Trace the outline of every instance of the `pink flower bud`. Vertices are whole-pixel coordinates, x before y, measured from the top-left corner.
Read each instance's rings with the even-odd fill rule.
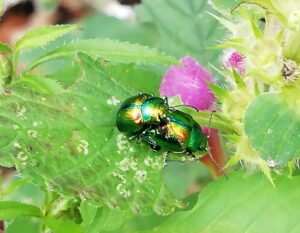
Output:
[[[245,56],[238,52],[238,51],[231,49],[229,49],[224,51],[223,59],[223,65],[228,68],[231,69],[232,67],[241,75],[245,74],[246,71],[245,66]]]

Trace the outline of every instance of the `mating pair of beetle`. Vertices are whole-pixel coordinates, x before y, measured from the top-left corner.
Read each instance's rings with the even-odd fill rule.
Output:
[[[155,151],[163,150],[166,151],[166,160],[168,153],[180,153],[186,155],[186,154],[196,158],[194,153],[199,152],[203,153],[208,151],[207,138],[202,132],[200,125],[188,114],[169,106],[166,98],[155,97],[152,95],[144,93],[139,93],[141,94],[129,98],[122,103],[117,113],[116,121],[117,129],[132,138],[136,137],[137,142],[142,142],[150,146]]]

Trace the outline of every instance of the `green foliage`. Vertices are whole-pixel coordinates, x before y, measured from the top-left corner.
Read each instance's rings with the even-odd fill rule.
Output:
[[[147,21],[155,24],[159,31],[160,35],[160,40],[158,43],[158,48],[170,54],[180,57],[187,55],[191,55],[199,60],[199,62],[205,66],[209,63],[218,64],[220,51],[212,50],[211,47],[215,45],[217,41],[222,39],[225,32],[217,21],[207,13],[214,10],[208,5],[206,0],[198,1],[200,0],[167,0],[163,1],[157,0],[143,0],[143,4],[139,6],[138,13],[140,20],[143,21],[146,16]]]
[[[300,180],[299,176],[290,179],[285,177],[280,176],[276,177],[275,183],[276,189],[269,183],[261,173],[250,176],[242,172],[237,172],[230,176],[228,180],[222,178],[208,186],[199,196],[197,204],[190,210],[182,212],[178,212],[169,217],[163,224],[150,232],[162,232],[167,233],[171,232],[182,233],[208,232],[212,233],[227,232],[235,233],[246,232],[271,232],[275,233],[286,232],[296,232],[300,231],[297,214],[299,207],[297,200],[299,193],[298,185]]]
[[[98,212],[97,212],[93,221],[90,225],[88,229],[91,233],[94,232],[108,232],[113,231],[117,229],[125,223],[127,221],[135,216],[127,212],[129,211],[123,210],[113,210],[104,207],[100,211],[98,208]]]
[[[182,199],[187,197],[190,192],[190,188],[194,185],[197,185],[196,180],[202,177],[201,183],[202,185],[206,183],[209,175],[207,168],[202,164],[197,161],[191,162],[187,162],[183,163],[176,161],[170,161],[163,171],[164,175],[164,180],[168,187],[177,198]],[[177,174],[177,178],[174,180],[174,174]]]
[[[101,38],[108,38],[123,41],[127,41],[131,43],[135,43],[152,46],[156,44],[158,31],[156,29],[153,25],[145,24],[139,24],[139,22],[131,20],[121,20],[114,17],[109,16],[102,14],[96,14],[87,17],[77,23],[85,30],[80,31],[78,37],[82,39]],[[99,28],[102,30],[95,30],[95,28]]]
[[[126,64],[130,63],[145,64],[178,64],[177,60],[172,57],[162,54],[156,50],[143,46],[136,44],[130,44],[125,42],[121,42],[107,39],[91,39],[89,40],[82,40],[73,42],[68,44],[46,54],[35,61],[29,66],[29,70],[41,64],[51,60],[63,57],[74,57],[78,52],[82,52],[87,54],[95,58],[101,57],[103,59],[108,62],[117,63],[122,63]]]
[[[42,213],[40,209],[36,206],[31,205],[13,201],[0,201],[0,219],[3,220],[8,220],[23,216],[38,217],[42,217]]]
[[[19,53],[20,50],[38,47],[45,46],[50,42],[74,30],[78,29],[80,28],[76,25],[57,25],[53,26],[46,26],[35,29],[28,32],[16,42],[15,47],[16,53]]]
[[[4,191],[3,189],[1,195],[2,198],[7,196],[11,196],[12,194],[13,193],[21,187],[28,183],[28,180],[24,179],[20,179],[20,180],[15,181],[8,185],[7,186]]]
[[[41,94],[47,94],[51,95],[58,94],[62,93],[64,90],[62,86],[55,80],[39,76],[35,76],[31,75],[29,76],[23,76],[18,82],[19,85],[23,85],[26,89],[26,87],[33,90],[34,91]]]
[[[1,203],[0,217],[5,220],[12,219],[12,221],[6,221],[5,224],[6,227],[5,232],[17,233],[20,232],[42,232],[48,227],[54,232],[83,232],[81,226],[79,225],[81,218],[77,219],[76,212],[80,213],[77,208],[79,203],[77,199],[67,198],[62,198],[56,193],[44,190],[42,191],[38,186],[28,182],[28,180],[21,178],[19,174],[15,174],[4,182],[2,196],[3,201]],[[34,203],[34,205],[29,205],[29,203]]]
[[[82,201],[80,208],[80,212],[82,219],[82,224],[85,229],[86,229],[85,232],[90,233],[98,232],[100,227],[99,228],[98,223],[99,215],[101,218],[102,213],[102,209],[92,204],[87,201]]]
[[[42,207],[44,203],[44,192],[42,192],[39,186],[30,182],[28,179],[22,178],[21,179],[21,175],[17,172],[16,172],[11,176],[7,178],[3,181],[1,193],[1,200],[10,201],[15,201],[23,203],[32,204],[33,204],[42,208]]]
[[[12,53],[12,50],[11,49],[7,44],[3,43],[0,42],[0,50],[1,52],[5,52]]]
[[[107,66],[107,72],[122,86],[129,88],[134,88],[134,89],[142,92],[151,93],[158,96],[159,94],[159,87],[161,82],[163,70],[161,66],[143,66],[135,64],[113,64]],[[147,85],[144,84],[147,83]]]
[[[75,22],[84,30],[78,30],[59,38],[51,43],[46,47],[22,51],[20,58],[20,63],[25,66],[31,63],[33,59],[35,59],[67,43],[73,42],[74,38],[81,40],[86,39],[106,39],[108,38],[113,40],[126,41],[135,44],[147,45],[153,47],[154,47],[157,39],[158,32],[153,25],[144,25],[132,20],[122,20],[99,13],[97,14],[93,14],[83,18]],[[66,65],[63,65],[58,62],[45,63],[42,67],[39,67],[43,72],[48,71],[52,72],[64,67]]]
[[[289,41],[284,49],[284,54],[286,59],[290,59],[298,63],[300,62],[300,45],[296,42],[299,41],[300,35],[300,31],[298,31],[289,35]]]
[[[248,108],[245,115],[245,131],[249,138],[253,148],[258,151],[263,158],[267,159],[271,158],[281,164],[285,164],[291,160],[291,159],[299,157],[300,147],[300,138],[298,137],[300,128],[300,123],[296,105],[291,105],[283,95],[269,93],[258,96],[251,104]]]
[[[46,218],[44,221],[46,225],[50,229],[52,233],[82,233],[84,232],[83,228],[79,225],[69,221],[53,219],[54,218]]]
[[[26,232],[35,233],[40,233],[41,231],[41,223],[40,219],[34,218],[29,218],[23,217],[25,218],[17,218],[12,221],[8,224],[5,225],[5,233],[22,233]]]
[[[85,73],[76,82],[63,92],[52,91],[46,92],[38,85],[24,85],[24,81],[16,81],[11,87],[11,93],[1,97],[1,105],[7,110],[1,123],[2,129],[7,128],[11,130],[1,130],[1,136],[6,139],[2,143],[1,154],[10,154],[18,169],[38,183],[45,184],[58,192],[70,195],[79,195],[88,199],[98,205],[107,205],[114,209],[118,207],[144,214],[154,211],[160,214],[169,214],[173,212],[176,206],[181,207],[182,203],[175,199],[165,186],[161,176],[161,170],[163,166],[163,156],[159,153],[153,153],[147,146],[137,145],[134,141],[129,142],[125,135],[119,134],[115,126],[115,117],[117,109],[121,101],[138,92],[131,90],[126,90],[107,75],[100,63],[93,60],[88,56],[80,54],[80,65]],[[40,80],[39,84],[45,82]]]
[[[94,205],[93,205],[87,201],[83,200],[80,206],[80,212],[83,222],[86,226],[87,227],[91,224],[95,217],[97,213],[98,209],[98,207]]]
[[[297,31],[297,12],[287,19],[280,1],[276,0],[276,9],[269,4],[269,0],[249,0],[244,2],[259,3],[270,10],[267,15],[257,6],[243,4],[234,15],[234,22],[230,22],[232,11],[243,1],[237,0],[224,1],[212,0],[210,4],[226,17],[212,17],[208,13],[215,13],[206,0],[201,1],[195,0],[144,0],[137,10],[139,22],[123,21],[101,15],[80,22],[87,30],[76,35],[80,40],[62,44],[62,40],[57,40],[44,50],[44,46],[59,38],[70,42],[75,36],[66,37],[67,33],[80,28],[75,25],[47,26],[28,32],[18,41],[13,49],[0,42],[1,61],[0,118],[0,165],[15,166],[26,179],[17,179],[1,188],[0,219],[13,220],[7,224],[7,232],[20,232],[20,224],[24,224],[29,229],[36,227],[35,232],[71,233],[164,232],[279,232],[298,231],[297,204],[299,176],[287,178],[273,174],[276,190],[262,174],[248,175],[244,172],[231,173],[228,181],[222,178],[203,188],[210,179],[206,170],[196,162],[190,163],[171,162],[165,168],[162,153],[153,153],[147,145],[137,143],[119,132],[115,126],[115,116],[118,108],[123,100],[142,91],[158,95],[159,83],[167,65],[179,64],[177,58],[187,55],[195,56],[204,66],[219,63],[220,51],[209,49],[223,39],[225,32],[216,19],[220,20],[235,36],[220,46],[241,49],[247,63],[246,75],[238,70],[227,68],[218,72],[230,80],[230,88],[226,89],[215,84],[209,85],[220,101],[217,113],[192,111],[191,115],[201,124],[221,129],[229,143],[229,153],[235,153],[229,164],[242,160],[247,168],[260,167],[272,182],[271,171],[266,160],[271,159],[280,165],[289,164],[290,171],[296,166],[291,162],[299,157],[299,134],[300,128],[297,97],[299,83],[297,79],[299,58],[298,47],[293,47],[299,36]],[[33,59],[27,59],[29,64],[19,76],[16,72],[20,55],[27,49],[34,49],[40,54]],[[292,80],[282,77],[282,68],[287,59],[294,70]],[[289,32],[269,32],[275,16],[284,24],[276,24],[276,28],[289,25]],[[260,27],[256,21],[265,16],[266,22]],[[169,56],[149,47],[155,47],[176,57]],[[201,189],[201,194],[188,195]],[[29,181],[38,184],[41,188],[31,185]],[[43,65],[50,67],[46,72]],[[96,26],[102,30],[94,30]]]

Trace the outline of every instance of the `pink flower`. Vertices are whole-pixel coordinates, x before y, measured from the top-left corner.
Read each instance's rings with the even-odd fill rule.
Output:
[[[173,97],[177,95],[180,97],[182,103],[188,105],[192,106],[200,110],[207,110],[213,107],[215,99],[214,95],[207,84],[207,82],[213,82],[213,79],[210,73],[198,64],[198,63],[193,57],[187,56],[181,59],[182,66],[171,66],[167,71],[164,77],[160,87],[160,92],[161,96]]]
[[[238,51],[231,49],[229,49],[224,51],[223,59],[223,65],[228,68],[231,69],[232,67],[241,75],[245,74],[246,71],[245,66],[245,56],[238,52]]]

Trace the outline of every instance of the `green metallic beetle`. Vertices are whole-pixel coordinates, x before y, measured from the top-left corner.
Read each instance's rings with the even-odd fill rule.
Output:
[[[145,130],[153,128],[165,123],[167,121],[167,117],[169,113],[169,109],[168,105],[167,100],[159,97],[155,97],[152,95],[144,93],[140,93],[139,95],[131,97],[124,101],[121,105],[117,113],[116,121],[116,125],[119,131],[131,136],[138,135]]]
[[[207,144],[207,138],[202,132],[200,125],[188,114],[178,110],[175,110],[168,115],[168,121],[166,124],[161,126],[156,129],[149,131],[145,131],[141,136],[141,140],[145,143],[149,145],[154,151],[164,150],[168,153],[183,153],[196,157],[194,153],[201,151],[203,153],[208,151]]]
[[[227,178],[226,174],[210,153],[208,145],[208,139],[202,132],[200,125],[188,114],[168,106],[167,98],[165,99],[144,93],[140,93],[138,96],[131,97],[123,102],[117,113],[116,124],[119,131],[136,138],[138,143],[143,142],[151,147],[154,151],[165,150],[165,161],[166,161],[169,153],[175,153],[186,154],[196,158],[195,153],[199,152],[203,153],[208,152],[209,156],[214,164],[218,167],[219,171]]]

